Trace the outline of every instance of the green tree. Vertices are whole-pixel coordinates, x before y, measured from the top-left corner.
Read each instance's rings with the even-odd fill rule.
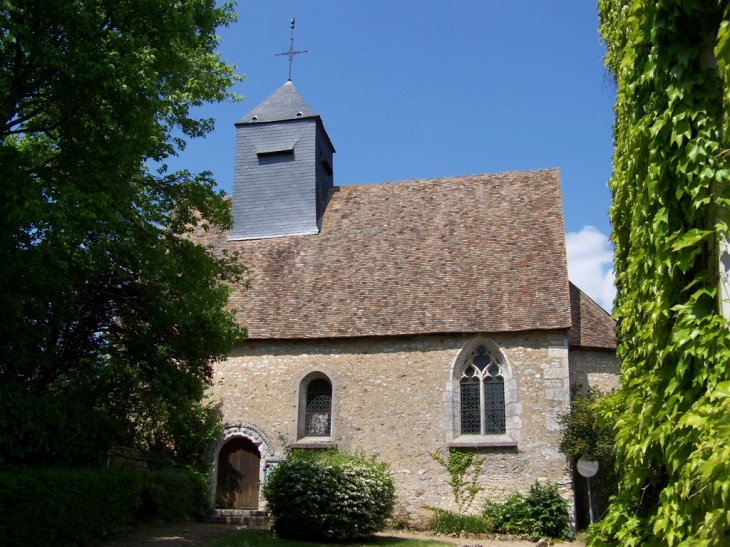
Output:
[[[136,0],[124,3],[101,0],[9,0],[0,4],[0,373],[0,462],[67,465],[94,464],[115,442],[159,451],[191,463],[215,429],[211,409],[201,402],[213,361],[225,355],[245,334],[226,307],[228,292],[225,282],[237,282],[246,270],[231,256],[216,256],[184,236],[195,226],[230,227],[229,207],[209,174],[169,173],[163,161],[184,148],[186,139],[202,136],[213,128],[212,120],[192,117],[191,109],[206,102],[234,98],[227,90],[239,77],[217,56],[215,29],[235,19],[231,4],[216,6],[215,0]],[[161,166],[153,171],[145,162]]]
[[[621,394],[626,403],[622,410],[606,409],[604,415],[617,420],[617,459],[621,476],[618,493],[605,519],[591,531],[590,545],[723,545],[730,541],[730,444],[730,330],[721,312],[722,296],[718,293],[720,244],[728,233],[727,211],[730,204],[727,134],[723,135],[728,81],[728,1],[681,0],[599,0],[600,32],[606,44],[606,64],[616,80],[613,174],[609,184],[613,194],[611,210],[617,291],[614,313],[617,319],[618,355],[622,363]]]
[[[593,507],[597,518],[601,517],[608,508],[610,499],[616,492],[617,475],[616,467],[614,423],[601,420],[598,414],[599,407],[605,409],[611,407],[619,410],[623,403],[618,393],[605,394],[594,388],[589,388],[587,393],[580,393],[577,386],[573,386],[569,411],[559,416],[559,421],[562,427],[562,434],[560,449],[570,459],[574,466],[579,458],[583,456],[599,462],[599,472],[591,481]],[[585,480],[574,471],[576,497],[578,501],[576,518],[578,526],[585,526],[589,525],[588,505],[589,501]]]

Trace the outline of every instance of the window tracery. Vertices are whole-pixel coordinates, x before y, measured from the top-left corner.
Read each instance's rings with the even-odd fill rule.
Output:
[[[459,381],[460,386],[461,414],[461,435],[479,435],[502,434],[506,433],[504,375],[500,363],[484,345],[478,345],[469,356]]]

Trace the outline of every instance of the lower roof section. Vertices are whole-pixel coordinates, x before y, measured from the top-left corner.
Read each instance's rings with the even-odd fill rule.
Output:
[[[570,289],[572,324],[569,334],[569,342],[572,347],[576,347],[600,349],[615,350],[617,345],[615,333],[615,323],[608,312],[601,307],[571,282]]]

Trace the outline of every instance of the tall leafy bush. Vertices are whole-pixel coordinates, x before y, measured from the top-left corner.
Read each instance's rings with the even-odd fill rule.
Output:
[[[616,448],[621,470],[617,496],[604,520],[594,528],[588,541],[592,545],[722,545],[730,538],[730,423],[730,331],[722,312],[720,263],[728,232],[730,161],[728,132],[724,131],[730,87],[730,4],[727,0],[702,2],[694,0],[599,0],[600,32],[606,46],[606,64],[616,80],[613,173],[609,183],[613,196],[610,214],[612,221],[617,293],[614,312],[617,319],[618,355],[622,364],[621,391],[626,400],[623,410],[607,409],[604,414],[617,420]]]
[[[338,453],[333,451],[321,452],[294,451],[268,476],[263,492],[269,509],[274,519],[276,532],[281,538],[298,539],[324,539],[345,540],[368,536],[384,528],[386,519],[391,516],[395,499],[394,486],[386,465],[360,455]]]
[[[598,461],[600,466],[598,474],[591,479],[592,498],[595,514],[600,518],[608,509],[610,498],[616,493],[618,477],[616,469],[614,422],[599,419],[598,406],[620,408],[622,404],[622,397],[620,393],[605,395],[592,387],[587,393],[581,394],[574,388],[571,399],[569,411],[558,418],[562,427],[561,450],[574,464],[582,456]],[[575,491],[578,500],[576,514],[579,525],[589,525],[587,487],[584,479],[574,471]]]

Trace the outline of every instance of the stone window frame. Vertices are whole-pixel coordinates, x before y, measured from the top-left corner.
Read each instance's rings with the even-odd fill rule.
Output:
[[[338,380],[337,375],[323,367],[313,367],[302,372],[296,381],[294,428],[294,442],[290,443],[291,448],[329,448],[336,447],[338,395]],[[329,382],[332,390],[331,405],[330,436],[305,436],[306,416],[307,390],[311,382],[318,379],[323,379]]]
[[[444,416],[443,429],[445,430],[447,445],[451,447],[516,447],[518,443],[522,424],[521,420],[522,408],[518,398],[517,382],[514,376],[512,365],[499,344],[485,336],[478,336],[465,343],[451,365],[449,377],[443,396],[444,410]],[[505,398],[505,433],[481,435],[469,434],[461,435],[461,400],[460,379],[464,371],[470,364],[466,362],[470,355],[480,345],[484,346],[498,362],[504,382]]]

